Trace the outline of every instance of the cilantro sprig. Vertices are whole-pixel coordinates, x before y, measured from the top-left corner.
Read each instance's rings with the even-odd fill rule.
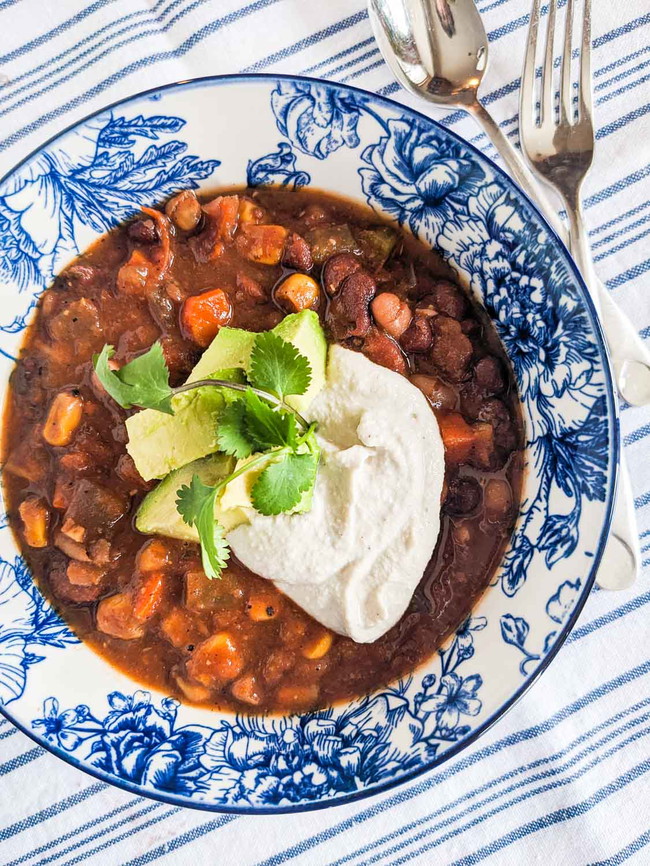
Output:
[[[217,440],[221,451],[245,462],[214,486],[204,484],[197,475],[177,491],[176,507],[186,524],[196,528],[200,540],[203,568],[209,578],[219,577],[228,560],[229,552],[224,529],[215,519],[215,506],[222,491],[236,477],[261,467],[251,490],[251,503],[259,513],[270,516],[292,511],[315,483],[320,454],[315,434],[316,425],[310,424],[284,401],[288,397],[304,394],[310,386],[312,373],[309,361],[292,345],[270,331],[257,336],[251,355],[247,384],[218,379],[198,380],[172,389],[169,384],[169,373],[160,343],[156,343],[147,352],[116,370],[111,369],[109,362],[114,353],[113,346],[106,346],[93,360],[96,374],[110,396],[124,408],[141,407],[174,414],[172,399],[174,395],[199,387],[221,387],[241,392],[242,396],[229,402],[218,417]]]

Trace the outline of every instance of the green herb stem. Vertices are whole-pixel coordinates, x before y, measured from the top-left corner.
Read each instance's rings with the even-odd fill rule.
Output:
[[[242,392],[251,391],[261,398],[268,402],[293,414],[305,433],[310,430],[310,425],[299,413],[286,403],[274,395],[266,391],[254,388],[249,385],[218,379],[203,379],[189,382],[171,389],[173,395],[189,391],[199,387],[205,387],[212,386],[223,387]]]
[[[244,474],[259,465],[273,459],[277,459],[282,456],[291,452],[291,448],[287,446],[274,450],[265,452],[245,462],[236,470],[214,486],[217,494],[232,481],[239,476]]]

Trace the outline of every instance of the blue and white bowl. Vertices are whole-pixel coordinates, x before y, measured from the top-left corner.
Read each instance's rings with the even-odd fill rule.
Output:
[[[431,120],[396,103],[353,88],[310,79],[275,76],[237,76],[190,81],[134,97],[85,120],[46,144],[0,182],[0,381],[4,388],[39,296],[59,270],[107,229],[180,188],[249,184],[311,185],[364,201],[441,250],[493,319],[515,370],[523,405],[527,442],[523,504],[511,545],[493,583],[451,641],[410,677],[360,700],[312,714],[288,716],[237,716],[182,705],[164,694],[145,691],[77,640],[36,589],[3,516],[0,532],[0,704],[5,715],[43,746],[79,768],[132,791],[178,804],[216,810],[266,813],[322,807],[375,793],[419,774],[457,753],[504,713],[552,659],[573,624],[591,588],[609,527],[617,464],[619,427],[602,336],[588,295],[564,247],[514,183],[474,148]]]

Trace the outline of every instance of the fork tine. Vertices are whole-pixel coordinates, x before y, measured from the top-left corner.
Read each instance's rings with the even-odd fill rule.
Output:
[[[574,6],[574,0],[567,0],[565,24],[565,32],[561,74],[560,123],[572,123],[574,114],[572,104],[571,72],[572,50],[572,38]]]
[[[535,126],[536,122],[535,109],[535,85],[536,63],[536,53],[539,24],[540,0],[533,0],[533,7],[531,11],[524,65],[521,82],[519,115],[520,123],[520,138],[523,138],[526,128],[530,125]]]
[[[580,63],[580,120],[590,119],[593,111],[592,100],[591,58],[591,0],[584,0],[584,21],[582,39]]]
[[[554,47],[554,38],[557,0],[549,0],[548,9],[548,15],[545,56],[542,75],[541,98],[541,124],[554,123],[554,117],[553,57]]]

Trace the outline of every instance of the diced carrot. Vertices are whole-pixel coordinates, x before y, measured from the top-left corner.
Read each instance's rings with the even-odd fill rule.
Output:
[[[273,619],[278,615],[279,611],[278,596],[267,593],[263,594],[251,595],[246,605],[246,611],[250,619],[256,622],[267,621]]]
[[[240,201],[237,195],[230,196],[218,196],[210,202],[205,205],[203,209],[212,226],[215,239],[225,243],[232,241],[237,227],[239,214]]]
[[[284,226],[274,225],[249,225],[243,227],[237,238],[237,247],[240,253],[248,259],[261,264],[276,265],[280,262],[288,234],[288,230]]]
[[[147,542],[140,550],[137,557],[137,567],[140,572],[145,572],[164,571],[171,565],[171,557],[169,549],[167,545],[162,539],[154,538]]]
[[[221,328],[229,324],[232,317],[232,306],[226,293],[221,289],[215,289],[204,293],[187,298],[183,305],[181,316],[181,320],[184,331],[194,342],[203,347],[207,347]]]
[[[33,496],[29,496],[19,505],[19,513],[23,523],[23,533],[25,540],[30,547],[41,548],[46,547],[48,542],[49,513],[46,505],[43,500]]]
[[[278,689],[276,696],[278,703],[284,707],[291,709],[307,709],[312,707],[318,699],[319,689],[317,685],[284,685]]]
[[[150,572],[144,576],[134,594],[133,609],[133,614],[136,620],[143,622],[151,618],[155,613],[162,601],[164,589],[165,577],[163,573],[159,572]]]
[[[186,665],[188,673],[192,678],[208,688],[223,683],[232,681],[240,674],[244,666],[244,659],[239,647],[230,633],[226,632],[218,632],[199,645]]]
[[[494,454],[494,427],[490,424],[486,422],[478,422],[473,425],[475,437],[475,442],[473,454],[473,462],[478,468],[489,469],[492,465]]]
[[[84,405],[82,398],[68,391],[60,391],[52,402],[43,430],[43,437],[48,444],[59,447],[67,446],[72,440],[75,431],[81,421]]]
[[[459,413],[450,413],[437,418],[445,450],[446,459],[452,463],[460,463],[468,460],[472,452],[476,439],[475,431],[464,419]]]

